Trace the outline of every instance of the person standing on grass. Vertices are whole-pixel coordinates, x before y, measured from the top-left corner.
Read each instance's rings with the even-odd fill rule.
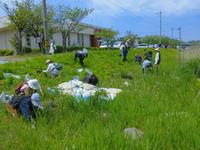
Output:
[[[128,50],[130,48],[130,44],[131,40],[129,39],[125,42],[125,46]]]
[[[51,55],[53,55],[55,51],[55,43],[52,41],[51,40],[49,53]]]
[[[161,59],[160,53],[160,49],[158,48],[156,48],[155,51],[156,51],[155,62],[156,71],[158,74],[158,69]]]
[[[128,53],[128,48],[124,45],[126,44],[122,44],[120,48],[121,49],[121,53],[123,60],[123,62],[127,61],[126,57]]]

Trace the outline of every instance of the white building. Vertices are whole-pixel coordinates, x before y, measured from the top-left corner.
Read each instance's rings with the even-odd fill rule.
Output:
[[[70,38],[70,45],[66,45],[69,46],[79,46],[90,47],[94,47],[98,46],[97,41],[97,40],[94,35],[94,33],[98,30],[100,30],[100,28],[95,26],[85,24],[85,28],[77,33],[71,33]],[[14,49],[10,42],[14,35],[14,32],[9,29],[7,25],[9,22],[8,17],[0,17],[0,49]],[[36,41],[34,37],[27,38],[23,37],[23,46],[28,46],[29,44],[31,48],[39,48],[38,42],[41,40],[39,39]],[[55,41],[56,45],[62,45],[62,38],[61,33],[57,32],[58,33],[53,34],[53,40]],[[68,43],[67,41],[66,43]]]

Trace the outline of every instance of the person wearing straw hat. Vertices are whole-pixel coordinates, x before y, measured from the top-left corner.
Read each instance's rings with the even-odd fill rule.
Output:
[[[161,49],[157,48],[154,50],[156,51],[155,62],[156,71],[158,74],[158,69],[161,59],[160,54],[160,50]]]
[[[46,63],[48,66],[46,70],[43,70],[43,72],[48,74],[52,77],[54,77],[58,76],[60,72],[58,68],[57,68],[55,64],[58,64],[56,63],[52,63],[54,62],[50,60],[48,59],[47,58]]]

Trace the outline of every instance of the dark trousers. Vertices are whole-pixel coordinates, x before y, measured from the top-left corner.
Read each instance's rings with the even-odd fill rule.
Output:
[[[128,55],[123,55],[123,62],[127,61],[127,60],[126,56]]]

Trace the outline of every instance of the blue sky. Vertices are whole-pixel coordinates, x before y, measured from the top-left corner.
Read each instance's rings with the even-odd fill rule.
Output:
[[[200,22],[200,0],[159,0],[99,0],[46,0],[47,4],[56,6],[61,5],[65,5],[73,7],[75,6],[80,7],[89,8],[93,8],[96,10],[85,19],[84,18],[83,22],[99,26],[111,28],[115,30],[119,31],[120,35],[124,35],[127,31],[131,31],[136,34],[140,36],[151,35],[159,35],[160,30],[159,25],[159,15],[157,14],[161,9],[162,13],[162,19],[163,35],[172,36],[172,27],[174,30],[174,38],[178,38],[179,35],[177,30],[180,26],[182,29],[182,38],[184,41],[195,40],[200,40],[200,28],[199,30]],[[0,16],[6,15],[0,9]],[[12,0],[3,0],[9,3]],[[37,3],[43,0],[35,0]]]

